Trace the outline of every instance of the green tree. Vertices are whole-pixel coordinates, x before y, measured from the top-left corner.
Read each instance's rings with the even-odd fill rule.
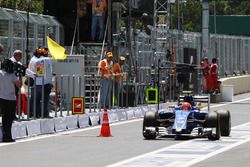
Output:
[[[202,23],[201,19],[202,12],[202,8],[201,4],[199,0],[187,0],[182,4],[180,3],[179,7],[180,11],[179,15],[183,21],[183,23],[181,20],[181,28],[184,30],[189,31],[200,32]],[[250,1],[248,0],[212,0],[210,3],[210,14],[212,15],[216,13],[216,15],[250,15]],[[151,15],[152,20],[153,19],[154,7],[154,1],[152,0],[141,0],[139,5],[140,9],[140,11],[145,12]],[[176,1],[172,7],[171,28],[178,29],[178,0],[174,0]],[[180,2],[182,1],[180,0],[179,1]]]
[[[29,2],[30,4],[30,12],[37,13],[43,13],[43,9],[44,1],[42,0],[0,0],[0,6],[6,8],[14,9],[23,11],[27,11],[28,10]]]
[[[174,29],[178,29],[178,17],[179,15],[180,29],[183,30],[188,31],[199,32],[201,29],[201,5],[199,1],[189,0],[188,0],[184,3],[175,3],[173,7],[172,14],[173,19],[172,26]],[[179,8],[178,6],[179,4]]]

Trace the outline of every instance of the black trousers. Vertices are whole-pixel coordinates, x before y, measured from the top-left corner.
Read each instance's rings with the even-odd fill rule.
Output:
[[[2,112],[2,119],[3,135],[3,140],[8,140],[12,139],[11,129],[13,121],[13,116],[16,110],[16,101],[14,100],[9,100],[1,99],[0,97],[0,108]]]

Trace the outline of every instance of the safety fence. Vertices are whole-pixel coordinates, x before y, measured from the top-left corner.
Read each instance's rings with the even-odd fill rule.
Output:
[[[101,83],[100,85],[101,75],[59,75],[57,76],[53,76],[53,88],[49,100],[48,106],[44,106],[46,98],[45,91],[47,85],[42,85],[41,94],[37,93],[37,87],[23,84],[22,90],[20,89],[17,100],[17,113],[19,121],[32,120],[40,118],[55,118],[73,115],[79,113],[74,113],[74,107],[73,100],[79,98],[83,98],[83,104],[81,107],[84,111],[80,114],[87,113],[94,113],[102,111],[100,104],[100,95]],[[120,75],[111,75],[110,79],[112,82],[112,88],[106,96],[109,97],[109,109],[124,109],[130,107],[134,107],[156,103],[163,103],[176,100],[179,94],[184,90],[190,90],[187,88],[193,87],[194,89],[199,87],[199,79],[191,85],[187,84],[194,78],[199,78],[198,73],[190,71],[189,67],[181,66],[176,72],[166,76],[164,71],[172,69],[160,69],[153,74],[154,81],[148,83],[146,82],[130,83],[127,77],[127,73],[123,73]],[[152,88],[158,88],[152,98],[152,96],[147,94],[147,89]],[[149,102],[149,98],[158,99],[151,102]],[[49,115],[46,115],[45,111],[48,107]],[[41,105],[37,105],[37,97]]]
[[[175,30],[171,30],[169,33],[169,39],[164,41],[160,41],[154,40],[153,35],[150,36],[145,33],[141,32],[136,36],[134,53],[137,61],[137,67],[139,72],[139,77],[144,77],[152,67],[157,65],[157,60],[160,59],[164,67],[168,67],[166,62],[170,61],[174,61],[175,63],[179,63],[194,64],[199,65],[202,58],[202,53],[204,52],[202,49],[202,43],[201,41],[202,37],[201,33],[189,32],[184,32]],[[250,37],[214,34],[210,34],[209,39],[210,46],[208,50],[208,58],[211,63],[212,58],[217,58],[219,67],[219,78],[235,75],[240,75],[244,74],[249,73],[250,67],[250,59],[248,58],[250,53]],[[175,55],[171,58],[171,54]]]
[[[4,46],[4,50],[3,54],[6,58],[11,57],[11,53],[15,50],[21,50],[24,52],[23,57],[23,61],[27,60],[26,59],[26,54],[28,52],[29,55],[33,50],[39,46],[43,47],[46,46],[46,36],[49,36],[57,42],[61,44],[62,43],[63,27],[56,19],[55,17],[51,16],[25,12],[3,8],[0,8],[0,41]],[[25,53],[26,52],[23,51],[28,51]]]

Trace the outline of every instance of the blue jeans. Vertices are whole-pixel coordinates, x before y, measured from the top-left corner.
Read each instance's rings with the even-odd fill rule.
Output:
[[[93,40],[94,41],[96,37],[97,26],[98,28],[99,26],[99,35],[98,40],[101,41],[103,40],[104,36],[104,26],[105,16],[92,16],[92,20],[91,31],[91,40]]]
[[[42,85],[36,85],[36,97],[35,101],[36,99],[35,105],[36,113],[36,117],[38,117],[38,118],[42,116],[41,111],[42,113],[41,108],[42,92]],[[44,111],[44,117],[48,117],[49,115],[48,107],[49,101],[49,97],[50,91],[49,91],[44,88],[44,99],[43,103]],[[33,87],[31,90],[30,108],[30,116],[31,118],[34,114],[33,107],[34,95],[34,91],[35,91]]]
[[[112,80],[107,79],[105,78],[101,78],[100,85],[101,86],[100,91],[100,100],[101,108],[104,108],[106,105],[106,107],[110,106],[111,102],[111,96],[112,84]]]

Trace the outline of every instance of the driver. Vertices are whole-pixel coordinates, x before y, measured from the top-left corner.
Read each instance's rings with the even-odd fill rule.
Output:
[[[191,104],[187,102],[183,102],[181,106],[183,111],[189,111],[191,108]]]

